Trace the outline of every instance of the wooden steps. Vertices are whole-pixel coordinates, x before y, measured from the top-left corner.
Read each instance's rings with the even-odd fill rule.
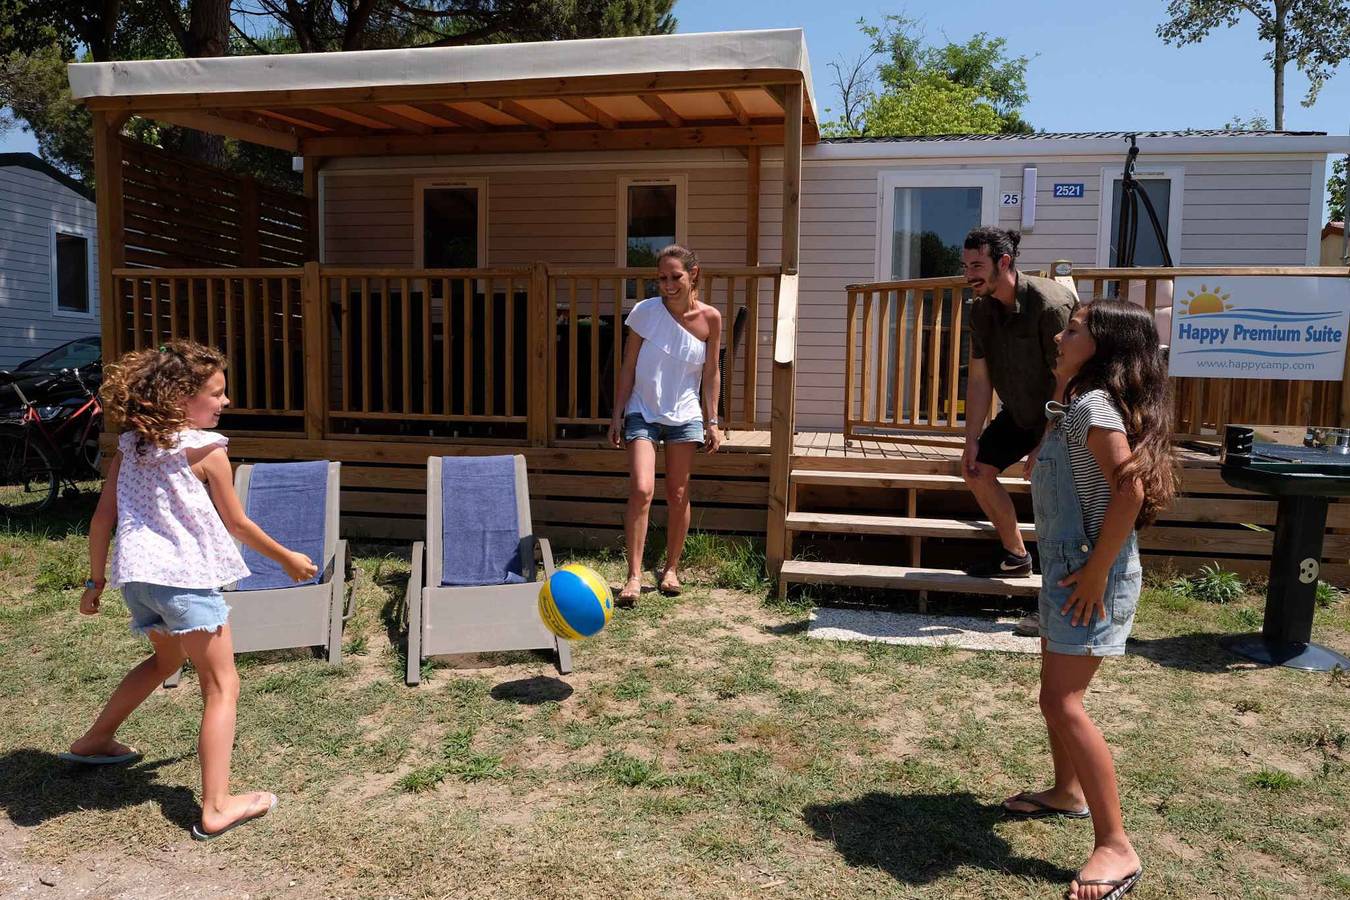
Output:
[[[979,578],[951,570],[793,560],[784,561],[781,573],[781,583],[821,584],[842,585],[868,588],[1012,596],[1037,596],[1040,590],[1042,577],[1035,575],[1012,578]]]
[[[935,474],[900,474],[885,472],[860,472],[796,469],[791,473],[792,483],[799,485],[814,485],[848,487],[866,487],[920,490],[969,491],[964,480],[960,475]],[[1030,482],[1021,478],[999,478],[1000,483],[1011,493],[1026,493],[1030,491]]]
[[[992,523],[987,521],[811,512],[793,512],[786,515],[787,528],[794,532],[883,535],[903,537],[998,538]],[[1024,539],[1028,541],[1035,540],[1034,525],[1020,522],[1019,527]]]

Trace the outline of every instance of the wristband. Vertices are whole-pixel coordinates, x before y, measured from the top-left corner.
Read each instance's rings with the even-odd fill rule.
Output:
[[[102,590],[106,585],[106,579],[100,579],[96,580],[91,578],[85,581],[84,585],[86,589],[95,589]]]

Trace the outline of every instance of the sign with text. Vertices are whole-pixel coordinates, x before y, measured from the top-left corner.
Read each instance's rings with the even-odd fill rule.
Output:
[[[1080,199],[1085,198],[1084,183],[1055,183],[1053,186],[1053,197],[1058,199],[1067,198],[1075,198]]]
[[[1342,379],[1350,317],[1350,279],[1337,277],[1281,276],[1176,277],[1168,371],[1172,376],[1286,380],[1338,380]]]

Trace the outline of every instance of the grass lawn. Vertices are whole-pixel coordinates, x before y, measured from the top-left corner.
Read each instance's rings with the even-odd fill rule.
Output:
[[[545,658],[519,654],[433,665],[419,689],[402,685],[398,626],[408,548],[394,545],[357,546],[357,614],[346,630],[347,663],[335,670],[304,652],[244,656],[234,772],[238,789],[270,789],[282,798],[274,815],[207,846],[189,840],[199,774],[194,749],[201,705],[190,670],[177,690],[156,692],[120,735],[147,752],[144,763],[119,771],[79,771],[56,760],[146,647],[127,631],[125,607],[110,593],[99,618],[80,618],[75,607],[86,567],[83,523],[49,520],[39,533],[0,531],[0,896],[253,897],[1057,897],[1091,846],[1088,822],[1004,822],[996,805],[1003,796],[1044,782],[1049,761],[1036,702],[1038,661],[1029,656],[819,642],[804,636],[809,600],[773,605],[747,557],[700,539],[686,594],[674,601],[649,594],[575,651],[576,673],[561,680]],[[1117,754],[1126,821],[1147,870],[1136,897],[1342,897],[1350,895],[1350,673],[1329,675],[1239,667],[1217,644],[1219,634],[1259,627],[1261,602],[1252,592],[1227,604],[1205,603],[1156,582],[1141,604],[1131,655],[1105,664],[1088,702]],[[1350,601],[1335,597],[1318,612],[1317,639],[1350,652]],[[559,554],[619,579],[618,558]]]

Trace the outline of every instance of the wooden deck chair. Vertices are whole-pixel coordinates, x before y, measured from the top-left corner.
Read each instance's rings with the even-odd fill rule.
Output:
[[[322,461],[238,466],[234,483],[245,513],[281,544],[309,555],[320,570],[312,581],[296,585],[275,563],[247,548],[240,547],[252,574],[221,592],[228,606],[235,653],[314,646],[324,647],[330,664],[340,665],[343,622],[352,614],[346,586],[347,542],[339,538],[340,463]],[[178,685],[181,670],[165,681],[166,688]]]
[[[408,640],[406,682],[417,686],[423,659],[434,655],[544,649],[555,651],[560,674],[571,672],[570,643],[555,636],[544,625],[538,613],[538,571],[541,560],[545,579],[555,571],[550,542],[533,534],[525,457],[519,455],[487,457],[434,457],[428,458],[426,540],[412,545],[412,570],[406,593]],[[447,572],[447,564],[461,570]]]

